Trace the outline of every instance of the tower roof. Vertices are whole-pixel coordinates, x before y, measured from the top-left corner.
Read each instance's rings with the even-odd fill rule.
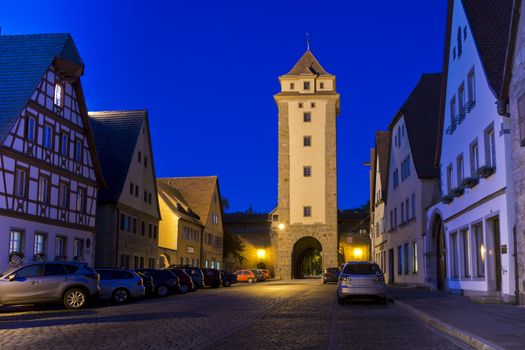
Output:
[[[310,50],[307,50],[302,56],[299,60],[294,66],[285,76],[304,75],[330,75],[328,72],[327,73],[314,56]]]

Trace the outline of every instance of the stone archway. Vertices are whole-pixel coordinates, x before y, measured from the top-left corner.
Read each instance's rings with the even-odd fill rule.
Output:
[[[312,270],[312,264],[318,265],[319,273],[322,273],[322,245],[316,238],[309,236],[300,239],[294,244],[292,252],[292,278],[297,279],[305,278],[305,272],[307,269]],[[314,270],[317,270],[317,266],[314,266]],[[307,262],[309,266],[305,266]]]

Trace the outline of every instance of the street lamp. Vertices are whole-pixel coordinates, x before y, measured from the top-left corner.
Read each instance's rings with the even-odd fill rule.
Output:
[[[259,260],[260,260],[264,259],[266,254],[266,250],[264,249],[257,249],[256,253]]]
[[[361,248],[356,248],[353,250],[353,254],[356,259],[359,260],[361,259],[363,252]]]
[[[278,227],[281,231],[285,229],[285,224],[283,223],[279,223]]]

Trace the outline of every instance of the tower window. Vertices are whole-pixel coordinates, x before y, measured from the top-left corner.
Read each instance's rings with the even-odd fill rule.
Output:
[[[290,83],[290,89],[293,90],[294,90],[295,86],[294,83]]]
[[[311,113],[309,112],[304,112],[303,116],[304,120],[304,122],[311,122]]]
[[[311,136],[304,136],[303,139],[303,143],[304,147],[310,147],[311,145]]]
[[[306,217],[311,217],[311,206],[304,206],[303,209],[303,216]]]
[[[311,177],[311,166],[304,166],[303,169],[303,173],[304,177]]]
[[[298,108],[303,108],[303,103],[299,103],[298,106]]]
[[[311,108],[315,108],[315,102],[311,102]]]
[[[304,83],[303,81],[303,86],[304,90],[310,90],[310,82],[306,81]]]
[[[324,89],[324,82],[320,82],[320,89]]]

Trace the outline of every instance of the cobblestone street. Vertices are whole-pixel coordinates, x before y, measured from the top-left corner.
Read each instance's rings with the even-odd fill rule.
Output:
[[[324,285],[318,280],[301,280],[297,281],[280,281],[252,284],[242,284],[229,288],[202,290],[185,295],[177,295],[162,299],[144,299],[122,306],[105,305],[92,307],[81,311],[65,311],[57,307],[13,308],[0,309],[0,349],[114,349],[118,348],[141,349],[232,349],[287,349],[300,348],[323,349],[385,349],[389,348],[424,349],[457,349],[466,347],[453,342],[443,335],[422,325],[394,304],[385,306],[364,302],[352,302],[340,307],[335,301],[336,285]]]

